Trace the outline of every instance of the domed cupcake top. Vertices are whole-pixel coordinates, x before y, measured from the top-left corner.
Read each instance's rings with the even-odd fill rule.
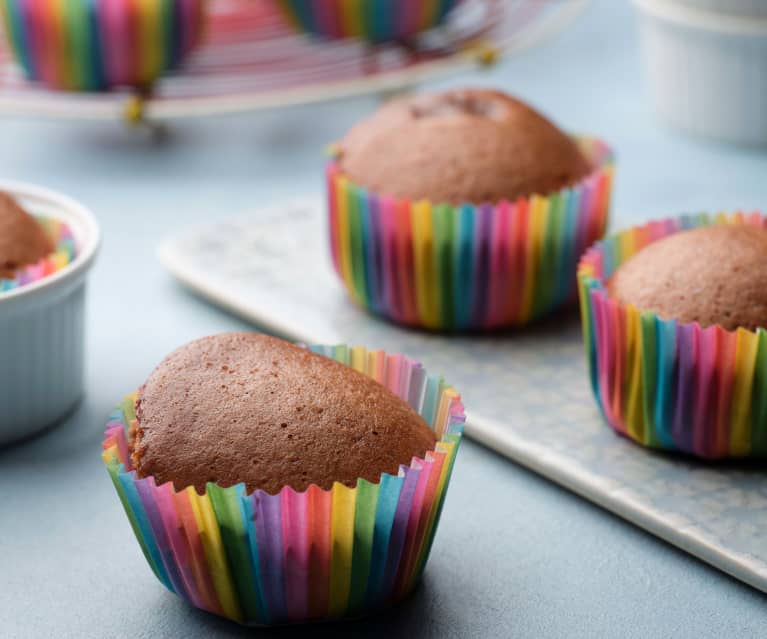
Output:
[[[53,242],[48,236],[43,228],[33,216],[24,211],[12,197],[6,193],[0,192],[0,278],[13,278],[18,270],[28,265],[36,263],[54,250]]]
[[[340,167],[352,181],[377,193],[412,200],[427,199],[434,203],[450,204],[495,202],[538,194],[545,195],[575,183],[589,174],[592,169],[574,141],[532,108],[518,100],[497,91],[485,90],[456,90],[438,94],[424,95],[392,101],[369,118],[354,126],[338,145]]]
[[[376,483],[383,472],[396,474],[401,464],[409,464],[413,456],[421,457],[437,443],[434,433],[411,407],[380,384],[349,367],[279,339],[260,334],[230,333],[199,339],[176,350],[157,367],[140,390],[136,408],[137,421],[132,462],[140,477],[154,476],[158,484],[172,481],[178,490],[190,485],[203,492],[207,481],[227,487],[244,481],[249,491],[261,489],[275,495],[285,484],[301,492],[312,483],[329,490],[336,481],[353,487],[360,477]]]
[[[608,293],[623,304],[631,304],[641,311],[653,311],[664,319],[675,319],[681,322],[697,322],[703,327],[719,325],[728,330],[767,328],[767,230],[749,225],[715,225],[674,234],[647,246],[622,265],[608,282]]]

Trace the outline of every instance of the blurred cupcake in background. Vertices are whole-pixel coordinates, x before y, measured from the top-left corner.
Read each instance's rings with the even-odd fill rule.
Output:
[[[767,217],[758,213],[711,216],[700,214],[655,221],[611,236],[588,251],[580,264],[579,275],[584,337],[593,391],[606,421],[617,432],[645,446],[682,452],[704,458],[767,457],[767,234]]]
[[[201,39],[205,8],[205,0],[78,0],[54,1],[26,0],[0,0],[7,39],[16,58],[28,78],[53,89],[77,91],[98,91],[118,87],[147,88],[163,74],[179,67]]]
[[[352,299],[362,307],[402,324],[439,330],[485,330],[526,324],[575,299],[577,262],[582,252],[605,232],[613,173],[612,153],[605,144],[593,138],[569,136],[526,104],[502,93],[489,90],[456,90],[393,101],[356,126],[335,146],[327,170],[330,239],[334,266]]]
[[[274,0],[296,29],[321,37],[334,39],[345,38],[359,38],[375,42],[407,39],[441,24],[461,0],[358,0],[350,2],[346,0]]]

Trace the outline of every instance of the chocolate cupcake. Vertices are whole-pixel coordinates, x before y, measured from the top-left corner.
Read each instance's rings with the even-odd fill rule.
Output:
[[[271,337],[253,334],[227,334],[202,339],[180,348],[161,362],[137,394],[128,398],[115,413],[106,433],[104,460],[150,566],[164,585],[196,606],[248,625],[268,625],[357,616],[402,598],[413,588],[425,567],[465,419],[458,395],[439,378],[429,377],[418,364],[399,356],[344,347],[317,347],[314,352]]]
[[[606,222],[613,165],[608,148],[595,140],[572,138],[523,102],[494,90],[457,90],[394,101],[354,127],[336,146],[328,171],[331,245],[335,267],[356,303],[401,323],[435,329],[485,329],[524,324],[573,299],[575,288],[575,269],[578,257],[588,244],[602,236]]]
[[[717,225],[678,233],[645,247],[632,258],[620,266],[608,283],[609,295],[623,304],[630,304],[640,311],[653,311],[662,319],[698,323],[702,328],[717,325],[731,331],[742,328],[752,331],[767,327],[767,230],[750,226],[735,226]]]
[[[23,267],[35,264],[53,252],[55,248],[54,243],[44,228],[33,216],[29,214],[7,193],[0,192],[0,279],[12,279]]]
[[[584,256],[579,271],[584,336],[594,394],[608,423],[618,432],[646,446],[684,452],[705,458],[760,457],[767,455],[767,294],[767,218],[759,214],[737,214],[710,217],[702,215],[658,221],[626,231],[597,244]]]

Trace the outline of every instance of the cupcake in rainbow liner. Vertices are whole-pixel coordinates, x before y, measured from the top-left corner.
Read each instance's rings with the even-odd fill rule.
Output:
[[[484,330],[524,325],[575,299],[577,262],[582,253],[605,232],[614,170],[611,150],[597,139],[568,137],[529,106],[499,92],[484,90],[460,90],[393,101],[353,128],[333,150],[327,173],[330,244],[334,268],[354,302],[368,310],[403,325],[447,331]]]
[[[656,221],[625,231],[596,244],[583,257],[578,272],[584,337],[594,395],[608,424],[617,432],[645,446],[690,454],[703,458],[760,457],[767,455],[767,228],[767,218],[760,213],[711,215],[701,214]]]
[[[150,2],[139,0],[0,0],[7,39],[16,58],[28,78],[54,89],[78,91],[98,91],[118,87],[147,88],[163,74],[179,67],[200,40],[205,8],[205,0],[157,0]]]
[[[36,217],[26,212],[10,195],[0,192],[0,294],[38,281],[61,270],[71,263],[76,257],[76,246],[70,227],[63,221],[46,217]]]
[[[428,375],[419,364],[399,355],[342,346],[304,348],[258,334],[224,334],[192,342],[164,360],[137,394],[127,397],[112,416],[105,434],[103,458],[145,556],[156,576],[167,588],[195,606],[246,625],[272,625],[361,616],[404,597],[414,588],[425,566],[435,534],[465,419],[459,396],[438,377]]]
[[[276,0],[278,6],[295,28],[313,35],[331,39],[356,38],[377,42],[407,39],[441,24],[461,0],[351,0]]]

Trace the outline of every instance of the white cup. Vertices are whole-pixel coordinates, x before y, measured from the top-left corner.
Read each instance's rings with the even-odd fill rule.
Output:
[[[742,10],[765,11],[762,17],[722,11],[731,4],[722,0],[633,0],[640,14],[640,34],[647,87],[655,110],[661,119],[671,125],[697,135],[740,144],[767,144],[767,0],[740,0],[732,4]]]

